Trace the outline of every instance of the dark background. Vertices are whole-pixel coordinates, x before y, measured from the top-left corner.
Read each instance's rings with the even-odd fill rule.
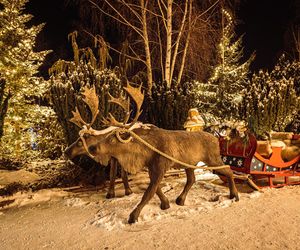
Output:
[[[248,57],[254,51],[256,51],[256,58],[251,67],[255,70],[263,68],[271,69],[273,67],[277,60],[283,52],[291,53],[291,45],[289,41],[289,29],[292,23],[293,24],[299,23],[299,7],[300,0],[288,0],[274,1],[268,0],[250,0],[246,1],[242,1],[238,14],[241,23],[237,28],[240,34],[245,33],[244,38],[245,56]]]
[[[284,52],[290,53],[292,48],[289,33],[289,27],[293,24],[300,24],[299,18],[300,0],[283,0],[279,1],[269,0],[241,0],[238,8],[235,12],[238,22],[236,29],[238,35],[244,34],[243,42],[245,58],[249,58],[251,53],[256,52],[256,57],[251,67],[252,71],[256,71],[260,69],[272,69],[280,55]],[[79,20],[78,10],[70,5],[66,5],[64,0],[31,0],[27,5],[27,11],[34,16],[32,24],[46,23],[44,28],[38,37],[37,48],[39,50],[50,49],[54,51],[47,58],[47,60],[42,70],[45,77],[47,70],[58,58],[68,59],[72,58],[72,50],[67,38],[68,33],[76,30]]]

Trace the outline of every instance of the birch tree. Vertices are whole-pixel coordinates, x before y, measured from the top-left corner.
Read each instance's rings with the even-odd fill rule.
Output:
[[[106,6],[97,4],[97,0],[89,0],[92,6],[97,9],[102,13],[131,29],[138,37],[137,41],[142,41],[143,53],[137,52],[137,45],[129,45],[129,51],[125,56],[129,59],[140,62],[145,66],[147,74],[147,90],[150,95],[154,79],[153,72],[159,72],[159,79],[166,82],[170,88],[173,79],[176,79],[178,84],[180,84],[185,70],[187,53],[192,32],[196,22],[200,20],[202,13],[194,15],[193,10],[194,5],[193,0],[176,1],[174,0],[161,0],[153,1],[145,0],[131,1],[121,0],[116,3],[108,0],[103,0]],[[204,13],[210,10],[220,1],[216,0]],[[111,46],[110,48],[114,51],[121,54],[119,50]],[[129,16],[126,15],[125,8]]]

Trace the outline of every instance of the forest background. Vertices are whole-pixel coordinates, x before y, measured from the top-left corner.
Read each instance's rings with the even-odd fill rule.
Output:
[[[222,125],[245,120],[258,138],[264,138],[271,130],[299,132],[300,48],[299,5],[298,1],[287,1],[285,11],[291,14],[288,20],[282,15],[285,26],[275,26],[282,32],[283,48],[277,54],[274,60],[262,67],[262,51],[243,50],[243,39],[249,39],[249,33],[241,34],[240,15],[252,15],[250,8],[249,13],[241,12],[248,1],[199,1],[193,0],[177,1],[173,0],[145,1],[119,1],[115,4],[105,0],[83,1],[60,1],[59,8],[65,19],[57,18],[53,10],[53,2],[46,14],[56,19],[55,30],[51,32],[51,27],[40,23],[45,22],[41,15],[38,19],[31,16],[27,12],[36,13],[43,8],[36,1],[18,0],[1,0],[2,8],[0,18],[0,67],[1,71],[0,92],[0,116],[1,162],[24,162],[40,159],[59,159],[65,147],[77,139],[79,129],[69,122],[76,105],[85,113],[85,120],[91,118],[82,99],[82,87],[94,85],[99,96],[100,104],[100,115],[95,124],[95,129],[102,129],[101,118],[111,112],[117,116],[121,116],[120,110],[108,103],[107,92],[116,95],[121,94],[122,88],[128,81],[137,84],[142,84],[146,94],[143,110],[142,120],[167,129],[182,129],[189,109],[196,106],[209,126],[214,121]],[[76,162],[83,167],[91,169],[96,165],[83,156]],[[65,37],[63,43],[54,33],[64,33]],[[53,38],[50,43],[47,37],[50,33]]]

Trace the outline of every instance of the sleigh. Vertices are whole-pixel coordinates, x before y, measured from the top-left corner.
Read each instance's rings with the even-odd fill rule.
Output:
[[[251,175],[253,181],[260,187],[279,187],[289,185],[300,184],[300,153],[291,160],[285,161],[282,158],[282,146],[271,146],[272,152],[268,158],[262,156],[257,150],[258,144],[256,138],[253,134],[249,134],[243,138],[237,137],[229,140],[222,137],[219,139],[222,158],[224,163],[230,166],[233,171],[237,174],[247,174]],[[293,135],[293,140],[300,140],[300,135]]]

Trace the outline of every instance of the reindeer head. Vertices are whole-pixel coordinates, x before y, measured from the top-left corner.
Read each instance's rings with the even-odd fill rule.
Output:
[[[120,106],[125,110],[125,114],[123,122],[117,120],[110,112],[107,118],[103,118],[103,122],[108,128],[101,130],[96,130],[92,128],[92,125],[96,119],[98,112],[99,101],[94,86],[90,89],[86,87],[84,88],[83,97],[84,95],[83,101],[87,104],[90,109],[92,113],[92,118],[90,123],[85,122],[82,118],[76,106],[75,112],[72,112],[73,116],[70,120],[72,122],[81,128],[82,128],[79,132],[79,137],[76,142],[75,142],[66,149],[65,153],[67,157],[71,159],[79,155],[85,154],[92,158],[96,160],[96,156],[97,154],[96,149],[98,143],[109,135],[109,133],[119,128],[129,129],[134,127],[136,123],[141,112],[141,106],[144,100],[144,96],[141,90],[141,86],[136,88],[131,86],[128,84],[124,89],[128,95],[127,99],[123,94],[120,98],[114,98],[109,93],[109,102],[114,103]],[[136,111],[135,115],[130,123],[128,123],[131,114],[130,107],[130,96],[136,104]],[[123,139],[119,136],[120,140]]]

